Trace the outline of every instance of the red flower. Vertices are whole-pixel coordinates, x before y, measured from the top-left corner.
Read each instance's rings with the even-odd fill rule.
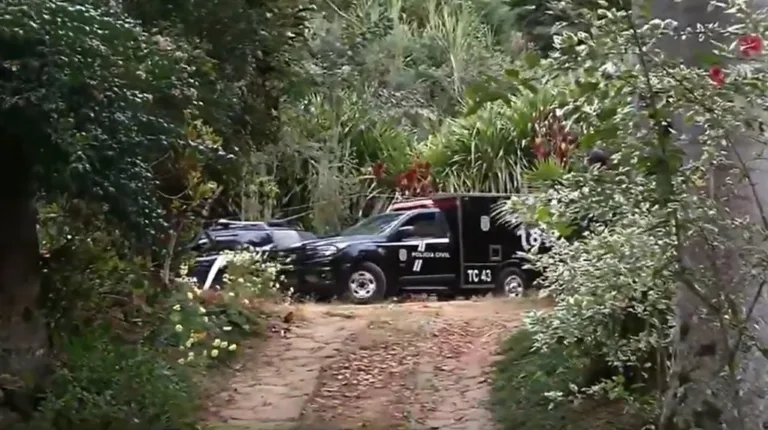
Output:
[[[715,65],[710,68],[709,73],[709,78],[718,88],[722,88],[725,84],[726,76],[724,71],[721,66]]]
[[[751,34],[740,37],[738,41],[739,49],[742,55],[747,58],[751,58],[762,53],[763,49],[763,40],[759,35],[755,34]]]
[[[386,170],[386,166],[383,163],[379,162],[375,164],[374,165],[372,169],[373,171],[373,176],[377,179],[382,179],[384,175]]]

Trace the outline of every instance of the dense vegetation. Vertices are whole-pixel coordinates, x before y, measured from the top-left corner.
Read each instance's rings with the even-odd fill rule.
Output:
[[[527,85],[556,94],[556,103],[569,132],[577,135],[581,149],[595,142],[612,154],[610,165],[584,170],[575,163],[535,170],[534,176],[545,192],[511,198],[503,212],[548,230],[553,238],[551,252],[531,256],[534,264],[544,273],[542,283],[556,303],[553,312],[532,312],[526,321],[530,332],[516,335],[518,341],[530,339],[530,350],[541,365],[531,368],[524,346],[510,344],[510,353],[499,369],[497,400],[500,415],[509,428],[519,428],[538,409],[554,428],[583,428],[585,423],[565,419],[578,415],[581,406],[603,400],[618,401],[631,429],[648,425],[662,429],[721,428],[751,428],[764,421],[764,410],[730,412],[730,407],[743,408],[756,400],[726,396],[713,387],[727,386],[742,394],[766,383],[756,376],[744,383],[745,370],[766,365],[762,335],[753,318],[764,311],[764,243],[766,224],[762,170],[754,169],[754,153],[762,153],[764,100],[751,94],[762,90],[764,25],[744,3],[732,2],[727,5],[701,3],[687,9],[686,22],[714,22],[699,33],[716,43],[697,43],[690,34],[699,30],[654,18],[664,10],[662,1],[632,10],[603,2],[598,10],[573,9],[569,24],[589,32],[565,31],[555,39],[553,52],[536,66],[537,74]],[[522,392],[549,399],[557,412],[546,416],[542,403],[528,400],[529,409],[521,410]],[[589,423],[589,427],[624,428],[628,424],[607,418]],[[516,80],[524,73],[515,71],[506,74]],[[718,22],[740,23],[728,28]],[[682,57],[668,53],[687,52]]]
[[[729,295],[705,285],[727,284],[713,263],[681,263],[700,239],[719,254],[738,255],[739,281],[757,284],[764,255],[756,241],[768,224],[756,230],[722,210],[714,197],[692,193],[723,160],[719,148],[732,144],[731,132],[758,121],[752,109],[764,110],[764,100],[751,96],[765,89],[760,22],[751,19],[748,27],[708,28],[710,37],[739,42],[737,55],[721,46],[696,64],[668,56],[655,44],[659,37],[680,36],[670,23],[638,23],[624,2],[573,2],[546,6],[525,1],[351,0],[314,4],[300,0],[246,0],[191,1],[5,0],[0,7],[0,132],[6,151],[2,164],[3,204],[0,220],[0,429],[14,422],[41,429],[100,428],[192,428],[198,416],[196,370],[235,354],[239,340],[259,331],[260,311],[256,301],[272,292],[274,269],[232,254],[234,275],[228,294],[199,294],[185,276],[188,245],[207,219],[222,217],[255,219],[291,217],[318,231],[331,231],[382,207],[393,195],[453,191],[520,192],[534,187],[544,193],[510,201],[508,209],[564,238],[589,219],[590,230],[579,241],[557,239],[552,254],[535,257],[558,305],[552,314],[535,314],[500,370],[496,402],[507,428],[536,428],[530,410],[542,409],[542,419],[565,419],[579,411],[546,415],[551,401],[562,407],[575,399],[612,397],[643,419],[676,415],[654,395],[686,384],[674,360],[674,295],[683,284],[722,318],[725,342],[739,351],[751,314],[730,302]],[[685,163],[670,123],[680,113],[705,128],[699,137],[705,156]],[[581,160],[596,145],[611,150],[617,167],[608,170],[590,169]],[[752,14],[741,4],[727,11],[741,21]],[[552,358],[540,368],[527,360],[533,353]],[[725,60],[747,60],[725,72]],[[735,373],[737,353],[723,366]]]
[[[499,76],[526,49],[510,11],[510,21],[500,20],[501,3],[358,1],[315,5],[301,1],[240,1],[194,2],[9,0],[0,4],[0,131],[5,147],[0,290],[2,301],[2,426],[21,420],[40,428],[101,428],[119,424],[132,428],[183,427],[192,424],[198,411],[193,366],[207,365],[235,352],[239,337],[258,331],[259,316],[253,300],[268,293],[274,274],[269,268],[243,269],[226,296],[197,294],[184,276],[188,245],[207,218],[234,217],[249,219],[292,217],[320,231],[332,230],[381,206],[396,190],[410,194],[442,189],[518,190],[531,155],[526,140],[537,97],[522,97],[518,106],[492,105],[467,118],[471,93]]]

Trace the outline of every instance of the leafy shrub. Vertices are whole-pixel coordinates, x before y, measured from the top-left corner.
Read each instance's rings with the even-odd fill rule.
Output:
[[[45,225],[43,248],[52,250],[48,259],[49,291],[44,305],[53,325],[56,351],[60,356],[58,371],[33,421],[23,428],[32,430],[107,429],[193,429],[199,409],[197,401],[197,381],[192,376],[192,366],[211,365],[234,356],[240,341],[261,331],[264,318],[263,300],[278,297],[277,267],[251,252],[227,252],[227,284],[223,291],[200,291],[190,278],[178,277],[169,288],[156,282],[148,262],[125,251],[119,236],[106,229],[96,232],[63,222]]]
[[[582,357],[572,356],[563,346],[555,346],[545,351],[537,350],[532,333],[524,329],[513,334],[502,347],[503,358],[496,364],[491,400],[495,417],[505,430],[538,430],[549,429],[572,430],[638,430],[646,419],[641,415],[625,414],[622,405],[612,401],[552,402],[551,393],[573,392],[577,388],[574,383],[580,378],[585,361]]]
[[[653,190],[653,181],[645,178],[630,178],[625,170],[599,172],[591,169],[588,173],[569,173],[561,177],[558,185],[539,195],[513,197],[509,202],[508,210],[545,229],[552,238],[550,252],[530,255],[532,265],[542,272],[541,284],[555,300],[554,312],[531,312],[526,321],[534,340],[533,347],[541,352],[564,347],[590,360],[592,364],[578,383],[584,391],[576,393],[553,392],[547,394],[551,398],[588,393],[633,399],[632,395],[625,390],[634,384],[650,382],[652,369],[663,369],[666,365],[664,351],[670,336],[672,304],[676,283],[673,264],[675,248],[675,241],[669,225],[661,222],[666,212],[651,205],[653,194],[635,190]],[[573,232],[575,220],[590,220],[589,229],[577,240],[568,240],[563,237]]]
[[[529,142],[533,137],[533,131],[531,126],[540,110],[549,107],[553,100],[545,96],[532,96],[527,94],[516,98],[507,105],[499,101],[485,105],[471,116],[446,121],[441,130],[430,138],[426,143],[426,158],[432,162],[435,167],[435,176],[447,191],[476,191],[506,193],[517,192],[521,189],[524,174],[528,169],[533,158],[533,153],[529,147]]]
[[[43,430],[56,429],[102,429],[111,428],[144,430],[166,428],[193,429],[198,407],[195,385],[185,369],[170,362],[161,353],[143,345],[124,345],[109,334],[109,328],[101,326],[59,345],[60,351],[65,358],[52,383],[49,394],[40,407],[40,411],[33,421],[25,429]]]
[[[672,311],[671,300],[675,285],[668,267],[673,247],[666,229],[654,228],[655,219],[650,216],[637,214],[587,235],[579,241],[570,242],[560,239],[555,243],[551,252],[535,258],[535,265],[545,273],[543,280],[556,302],[555,311],[550,314],[535,312],[529,316],[527,323],[534,331],[537,348],[548,348],[557,343],[567,346],[577,345],[582,348],[607,357],[609,362],[620,368],[644,362],[647,355],[660,346],[668,334],[665,321]],[[623,325],[629,314],[645,322],[633,333],[627,333],[628,328]]]
[[[180,351],[178,362],[183,363],[208,363],[212,359],[220,359],[233,355],[237,350],[238,342],[244,338],[260,332],[263,321],[263,312],[260,307],[260,301],[265,298],[275,298],[278,294],[278,268],[276,264],[264,261],[260,254],[248,251],[226,251],[222,255],[226,260],[227,273],[224,278],[225,286],[223,290],[200,290],[195,284],[194,279],[181,278],[177,284],[179,290],[168,301],[168,318],[166,324],[158,331],[160,343],[176,348]]]
[[[89,212],[80,219],[71,220],[72,212],[80,212],[76,203],[65,209],[52,205],[42,209],[44,218],[40,225],[41,247],[45,260],[45,271],[43,281],[42,307],[54,332],[75,335],[81,330],[89,330],[94,323],[105,322],[114,323],[147,317],[141,304],[151,304],[166,291],[155,286],[150,274],[152,269],[150,260],[132,252],[129,242],[122,238],[117,228],[106,223],[102,214],[89,208],[81,209]],[[142,331],[142,327],[134,326],[130,329]],[[115,326],[115,331],[124,328]]]

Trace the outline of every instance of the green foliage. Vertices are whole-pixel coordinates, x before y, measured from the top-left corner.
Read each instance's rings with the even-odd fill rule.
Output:
[[[50,391],[34,421],[22,428],[31,430],[80,428],[93,430],[107,428],[133,429],[166,428],[195,429],[195,418],[200,407],[191,375],[182,367],[169,363],[160,353],[143,345],[121,345],[112,338],[108,327],[98,326],[59,345],[60,351],[66,358],[65,363],[58,371],[51,385]]]
[[[276,179],[265,167],[275,162],[273,155],[280,147],[279,135],[281,131],[280,112],[284,94],[302,85],[294,83],[302,78],[295,53],[305,49],[306,23],[315,7],[304,1],[271,0],[256,2],[237,0],[226,0],[204,3],[186,0],[163,4],[150,0],[131,0],[122,3],[124,13],[140,21],[145,28],[154,30],[173,40],[182,40],[193,46],[212,61],[204,69],[211,76],[201,81],[198,90],[198,115],[222,140],[221,148],[233,157],[218,157],[215,161],[201,166],[205,178],[214,180],[220,187],[209,210],[217,217],[272,217],[274,208],[282,203],[275,197]]]
[[[742,41],[716,48],[716,56],[736,63],[721,80],[694,64],[659,53],[657,43],[664,38],[680,38],[685,32],[670,22],[649,19],[640,25],[630,10],[603,2],[599,10],[579,9],[573,13],[571,22],[590,31],[578,32],[565,30],[554,39],[554,51],[539,66],[540,78],[528,83],[559,95],[558,109],[586,148],[601,146],[613,154],[614,166],[609,169],[584,169],[575,164],[571,170],[528,175],[547,182],[543,193],[512,199],[505,212],[509,219],[543,227],[553,236],[550,253],[531,255],[532,264],[543,271],[542,283],[557,303],[552,313],[532,313],[527,321],[536,349],[543,354],[565,348],[569,355],[603,361],[599,370],[561,393],[550,392],[547,397],[570,401],[584,396],[622,398],[648,408],[646,392],[633,384],[664,390],[679,390],[679,385],[668,386],[667,370],[691,365],[674,362],[672,338],[676,330],[672,299],[683,288],[715,321],[744,321],[750,318],[731,298],[722,276],[759,286],[763,281],[754,274],[764,269],[761,260],[765,223],[751,227],[721,207],[723,202],[704,188],[704,178],[725,165],[722,148],[735,149],[735,133],[758,135],[751,125],[765,109],[765,100],[754,96],[756,76],[765,76],[765,60],[744,50]],[[702,156],[687,160],[677,144],[694,122],[700,126],[696,141]],[[743,34],[764,34],[765,28],[727,27],[715,23],[708,31],[720,38],[738,39]],[[731,21],[756,24],[743,4],[735,2],[724,12]],[[731,345],[741,343],[746,327],[737,322],[735,329],[719,332]],[[744,160],[737,156],[740,175],[750,176]],[[724,255],[732,255],[737,266],[720,263]],[[562,238],[578,230],[583,233],[578,240]],[[736,362],[729,362],[730,377],[735,377]],[[517,80],[522,73],[511,73],[509,80]],[[639,60],[628,63],[627,54]],[[680,120],[672,130],[673,117]],[[731,191],[719,190],[721,197]],[[741,45],[739,55],[732,51]]]
[[[372,163],[383,163],[390,172],[403,172],[417,156],[443,162],[446,178],[456,177],[452,189],[514,188],[514,179],[492,172],[486,161],[500,154],[511,164],[520,164],[518,144],[506,146],[503,142],[516,126],[500,124],[496,130],[490,117],[478,121],[489,137],[478,148],[493,143],[493,148],[479,157],[472,153],[472,121],[452,120],[464,112],[468,90],[501,73],[519,49],[514,46],[514,36],[506,37],[485,21],[484,9],[472,2],[416,1],[398,2],[366,0],[362,1],[326,3],[310,22],[309,49],[302,53],[304,78],[296,83],[282,112],[282,123],[291,125],[282,130],[282,146],[264,157],[281,168],[265,167],[270,176],[274,170],[278,187],[291,197],[284,204],[304,210],[311,205],[315,227],[322,231],[336,230],[343,224],[355,221],[368,204],[393,190],[372,188],[369,174]],[[462,169],[474,171],[474,177],[459,178]],[[449,142],[444,154],[440,153],[442,142]],[[434,132],[437,136],[425,142]]]
[[[525,174],[529,170],[533,157],[530,147],[531,142],[534,136],[533,129],[538,112],[547,109],[551,101],[544,95],[525,94],[507,103],[500,101],[484,105],[479,111],[468,117],[448,121],[441,132],[434,135],[427,143],[428,147],[426,157],[435,167],[436,174],[447,191],[473,191],[507,193],[515,193],[521,190]]]
[[[589,30],[588,23],[574,18],[572,12],[576,10],[596,11],[602,8],[620,8],[623,4],[629,7],[629,3],[621,0],[576,0],[565,4],[555,1],[507,0],[503,2],[498,2],[490,0],[481,0],[492,5],[489,9],[513,22],[513,29],[525,35],[525,39],[539,50],[546,53],[556,49],[554,38],[564,29],[572,32]]]
[[[122,321],[141,320],[147,317],[146,304],[155,302],[160,295],[150,275],[152,263],[143,256],[131,253],[131,239],[121,236],[119,230],[105,221],[105,212],[101,205],[72,200],[57,204],[41,206],[38,230],[45,270],[42,285],[42,296],[41,305],[51,327],[58,333],[73,335],[89,330],[96,321],[114,323],[115,334],[130,337],[141,336],[147,328],[135,325],[129,329]],[[123,333],[127,328],[130,333]]]
[[[149,165],[167,151],[191,144],[183,138],[183,111],[196,103],[197,73],[206,63],[205,59],[179,42],[148,34],[131,22],[88,6],[79,6],[51,0],[36,0],[28,2],[6,1],[0,8],[0,40],[3,74],[2,95],[7,101],[0,119],[4,137],[15,155],[15,144],[25,147],[18,160],[19,170],[26,179],[19,182],[21,187],[32,186],[51,195],[100,199],[109,211],[146,237],[163,219],[159,203],[152,190],[157,182]]]
[[[565,172],[565,170],[562,165],[551,159],[547,159],[543,160],[535,160],[531,167],[530,171],[526,172],[525,179],[528,183],[544,185],[547,189],[557,183],[556,181],[562,177]]]
[[[240,341],[263,332],[264,313],[260,310],[259,305],[264,299],[277,298],[279,294],[278,290],[277,265],[260,260],[259,254],[247,251],[222,253],[226,261],[225,290],[221,291],[213,290],[203,291],[197,288],[193,279],[185,278],[179,279],[176,293],[165,302],[167,317],[154,334],[157,343],[178,350],[178,362],[194,365],[204,365],[233,356],[236,352]]]
[[[45,310],[50,319],[60,359],[58,372],[32,425],[31,429],[112,428],[193,428],[200,406],[197,402],[197,380],[191,379],[190,370],[216,364],[234,357],[241,341],[263,332],[265,314],[261,309],[262,300],[278,298],[276,268],[263,262],[250,252],[226,253],[228,277],[225,291],[199,291],[190,278],[178,277],[169,290],[158,289],[145,262],[107,250],[122,242],[106,233],[82,232],[69,227],[62,231],[44,230],[46,239],[70,236],[66,247],[58,247],[60,254],[48,269],[56,274],[55,283],[45,297]],[[75,270],[60,265],[75,264]]]
[[[645,424],[643,417],[628,413],[620,402],[586,400],[577,403],[555,402],[551,400],[551,393],[572,391],[580,379],[583,368],[586,364],[584,360],[570,356],[566,349],[558,346],[543,351],[535,350],[535,340],[530,332],[523,330],[515,333],[506,341],[502,349],[503,357],[496,365],[493,390],[491,396],[495,417],[505,430],[533,430],[550,429],[573,430],[637,430]]]
[[[263,148],[279,147],[279,107],[294,45],[303,43],[305,2],[177,2],[165,6],[140,0],[123,2],[35,0],[27,2],[13,0],[0,4],[0,136],[7,147],[3,181],[11,198],[38,203],[40,240],[45,260],[42,304],[55,338],[59,371],[33,424],[42,428],[187,428],[198,413],[193,383],[172,361],[190,362],[188,352],[232,357],[240,340],[259,331],[263,319],[257,301],[276,292],[258,262],[246,270],[231,262],[232,273],[239,271],[226,295],[188,295],[194,289],[173,282],[174,273],[186,256],[186,246],[217,198],[240,195],[242,181],[257,155],[270,153]],[[206,334],[184,351],[192,335]],[[195,332],[177,332],[179,322]]]
[[[370,166],[380,161],[394,171],[405,167],[412,159],[414,135],[401,127],[401,119],[377,110],[378,102],[371,93],[344,90],[334,94],[315,93],[304,98],[302,102],[284,110],[282,121],[292,126],[284,130],[282,137],[283,146],[267,154],[272,161],[265,169],[275,175],[277,182],[283,186],[291,185],[290,191],[283,194],[283,202],[290,202],[299,207],[299,213],[310,211],[316,228],[320,231],[339,230],[341,226],[355,221],[365,201],[373,192],[365,176],[370,177]]]
[[[665,349],[671,334],[672,299],[676,288],[674,265],[676,246],[673,230],[663,221],[667,211],[653,208],[655,184],[645,178],[627,179],[623,170],[618,172],[595,172],[565,175],[554,189],[537,198],[515,198],[509,203],[523,219],[535,220],[557,235],[557,229],[575,219],[590,219],[589,231],[575,241],[559,238],[552,241],[550,253],[535,256],[533,265],[544,274],[540,282],[555,299],[554,313],[533,312],[526,321],[532,331],[537,349],[544,350],[561,346],[578,349],[586,357],[604,357],[609,366],[638,375],[648,375],[630,383],[642,381],[655,374],[652,369],[662,369],[666,364],[659,361],[659,352]],[[625,381],[618,377],[609,386],[620,390]],[[592,391],[607,390],[607,386],[587,388]]]
[[[554,169],[551,163],[540,163],[528,178],[545,184],[543,193],[511,199],[507,212],[526,222],[542,227],[552,235],[551,252],[531,255],[533,265],[544,274],[540,283],[555,300],[555,312],[530,314],[527,323],[535,340],[535,349],[542,351],[566,347],[570,354],[590,359],[590,365],[571,390],[548,393],[550,398],[599,397],[646,400],[634,385],[655,383],[654,378],[666,371],[673,308],[672,300],[677,282],[676,262],[678,243],[669,208],[659,203],[658,189],[669,177],[643,176],[643,165],[636,155],[657,144],[655,135],[642,132],[642,117],[633,106],[633,93],[641,87],[643,72],[631,65],[615,62],[603,44],[579,45],[573,39],[573,34],[566,31],[555,42],[556,51],[539,66],[553,75],[542,77],[539,84],[560,95],[558,105],[569,128],[584,141],[587,150],[596,143],[617,152],[621,167],[607,171],[591,169],[584,171],[577,164],[570,166],[570,172]],[[593,38],[602,30],[604,39],[627,25],[622,12],[615,12],[609,20],[592,15]],[[681,194],[680,182],[676,178],[669,189],[676,196]],[[609,77],[622,72],[627,77],[619,83]],[[627,85],[629,75],[638,80],[638,85]],[[583,233],[575,241],[573,232]]]
[[[309,73],[318,80],[321,88],[325,87],[332,91],[342,88],[355,89],[375,89],[381,106],[396,116],[403,118],[410,126],[419,130],[422,137],[439,127],[444,117],[460,113],[465,92],[468,87],[502,70],[510,58],[498,49],[481,18],[480,13],[471,2],[417,1],[394,2],[377,0],[350,2],[348,9],[328,12],[312,24],[314,33],[310,38],[313,56]]]

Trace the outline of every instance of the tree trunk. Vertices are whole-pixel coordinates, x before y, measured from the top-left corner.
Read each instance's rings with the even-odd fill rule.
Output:
[[[0,400],[2,404],[0,411],[0,428],[9,411],[22,416],[28,415],[33,410],[35,392],[41,385],[50,368],[49,343],[44,319],[39,311],[38,302],[41,278],[40,258],[37,231],[35,206],[32,199],[20,197],[15,199],[4,199],[0,212]]]
[[[14,142],[29,142],[9,132],[7,126],[0,129],[0,136],[5,144],[3,161],[0,165],[0,429],[8,428],[9,421],[20,417],[29,418],[34,409],[36,396],[51,368],[48,331],[38,303],[41,284],[41,263],[37,227],[37,213],[31,183],[32,165],[27,151],[31,144],[26,145]]]
[[[685,251],[684,262],[686,266],[695,270],[716,270],[717,285],[706,285],[706,304],[687,287],[680,287],[676,303],[677,317],[669,389],[664,398],[660,429],[664,430],[677,429],[681,430],[698,429],[758,430],[768,428],[768,360],[759,352],[753,349],[735,352],[735,366],[728,367],[733,346],[737,343],[738,333],[722,318],[726,311],[716,312],[711,305],[725,307],[723,295],[734,298],[743,313],[751,307],[753,299],[763,289],[753,281],[745,281],[738,264],[738,240],[734,234],[734,249],[714,255],[704,243],[693,242]],[[715,11],[707,11],[709,1],[697,0],[652,0],[652,12],[655,18],[676,20],[682,29],[723,19]],[[760,220],[756,198],[750,186],[739,182],[742,178],[732,178],[738,185],[734,188],[725,186],[727,172],[714,172],[715,180],[721,185],[717,196],[735,217],[747,215],[756,222]],[[755,162],[763,148],[747,139],[736,142],[738,153],[750,166],[752,177],[757,183],[757,198],[768,203],[768,164],[764,161]],[[699,42],[695,36],[682,41],[664,40],[662,48],[669,55],[686,60],[691,66],[696,66],[698,54],[711,51],[709,41]],[[755,304],[749,326],[757,339],[768,345],[768,302],[761,297]],[[688,157],[694,159],[700,156],[700,146],[696,139],[696,129],[686,129],[680,120],[675,128],[693,136],[683,146]],[[764,7],[766,0],[757,0],[758,7]],[[736,153],[732,151],[730,159],[737,160]]]
[[[669,389],[663,405],[661,430],[716,429],[741,430],[768,429],[768,361],[758,349],[748,347],[748,341],[739,341],[740,333],[731,326],[724,316],[729,314],[724,296],[732,298],[745,316],[751,312],[751,317],[747,324],[751,334],[761,345],[768,345],[768,302],[759,283],[745,277],[737,254],[740,239],[735,232],[731,239],[733,245],[723,251],[712,252],[702,241],[693,241],[685,251],[684,261],[687,268],[699,273],[708,272],[718,284],[706,285],[703,293],[706,303],[688,287],[681,287],[678,293],[676,308],[677,318]],[[754,220],[760,220],[753,194],[748,185],[738,185],[735,190],[726,185],[728,172],[714,172],[718,197],[736,218],[747,215]],[[751,175],[761,185],[757,189],[760,201],[768,202],[768,168],[762,160],[759,166],[752,162]],[[746,160],[755,160],[762,149],[743,141],[738,143],[738,154]],[[728,196],[721,191],[732,189]],[[735,345],[740,345],[739,351],[734,351]],[[734,183],[739,179],[730,177]]]

